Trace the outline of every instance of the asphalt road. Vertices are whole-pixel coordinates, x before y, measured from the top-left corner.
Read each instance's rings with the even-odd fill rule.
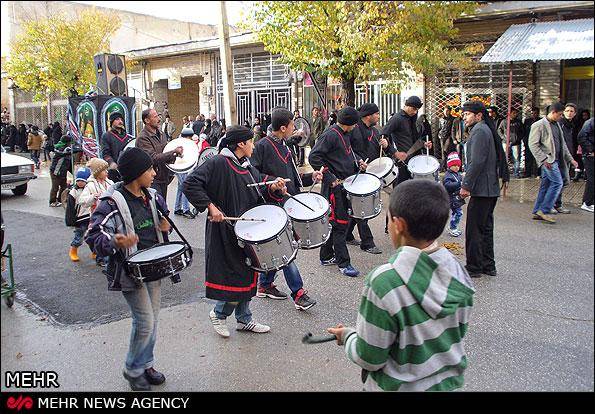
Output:
[[[593,391],[593,324],[594,314],[593,277],[593,215],[572,207],[573,214],[559,217],[559,223],[553,226],[530,220],[530,205],[507,199],[496,207],[495,246],[499,276],[476,279],[475,305],[465,345],[470,364],[466,374],[465,391]],[[255,319],[271,325],[271,333],[264,335],[233,333],[229,341],[218,338],[206,317],[212,302],[204,298],[204,214],[192,220],[174,216],[176,222],[195,250],[193,267],[183,272],[183,282],[174,286],[165,281],[157,355],[169,376],[164,391],[191,390],[351,391],[360,389],[358,367],[349,362],[338,347],[331,344],[305,346],[298,341],[306,331],[320,333],[337,323],[355,324],[363,278],[346,278],[333,267],[321,267],[318,263],[318,250],[299,252],[297,262],[310,295],[319,303],[307,312],[296,311],[290,301],[276,301],[253,298],[252,307]],[[127,390],[126,385],[119,373],[127,347],[130,319],[126,304],[120,294],[107,291],[105,278],[85,252],[77,264],[68,260],[68,247],[73,232],[63,225],[63,209],[48,207],[49,179],[43,171],[41,177],[31,183],[27,196],[15,197],[9,192],[2,191],[2,211],[7,227],[6,241],[13,244],[19,300],[12,311],[2,304],[2,371],[18,369],[54,369],[81,372],[63,377],[63,390]],[[384,221],[382,216],[371,220],[371,228],[384,255],[370,255],[351,245],[352,263],[365,274],[387,259],[391,251],[389,237],[383,234]],[[96,378],[85,375],[81,367],[91,367],[98,362],[106,365],[106,373]],[[453,239],[446,234],[439,242],[455,242],[464,246],[464,237]],[[176,185],[173,181],[167,203],[173,207]],[[289,291],[281,275],[276,282],[281,290]],[[36,314],[41,310],[49,316],[48,320]],[[458,257],[464,262],[464,247]],[[42,345],[37,339],[41,334],[45,338]]]

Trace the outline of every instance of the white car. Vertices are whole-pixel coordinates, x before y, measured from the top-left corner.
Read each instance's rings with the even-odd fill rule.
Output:
[[[3,146],[1,149],[1,190],[11,190],[14,195],[24,195],[27,190],[27,184],[29,180],[38,178],[34,173],[34,162],[29,159],[28,158],[7,153]]]

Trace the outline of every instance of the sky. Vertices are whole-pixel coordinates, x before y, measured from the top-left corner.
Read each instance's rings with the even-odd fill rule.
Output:
[[[220,18],[218,1],[170,1],[166,2],[156,1],[75,1],[80,3],[122,10],[155,16],[163,18],[168,18],[197,23],[210,24],[218,24]],[[229,24],[235,25],[242,19],[241,10],[249,7],[252,1],[226,1],[228,20]],[[2,56],[4,56],[7,49],[9,37],[8,11],[6,6],[7,2],[2,2],[1,15],[1,42]]]

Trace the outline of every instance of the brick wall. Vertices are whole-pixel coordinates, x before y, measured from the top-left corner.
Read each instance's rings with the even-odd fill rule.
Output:
[[[181,131],[182,121],[182,117],[185,115],[190,115],[192,122],[200,111],[200,100],[199,96],[200,84],[204,79],[200,76],[194,76],[192,77],[182,77],[181,80],[182,89],[168,90],[168,103],[169,113],[176,127],[177,131]]]

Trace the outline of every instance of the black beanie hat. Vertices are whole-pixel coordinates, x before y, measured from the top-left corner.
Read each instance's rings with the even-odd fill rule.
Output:
[[[337,116],[337,122],[343,125],[350,126],[357,124],[360,118],[359,113],[355,108],[349,106],[340,110]]]
[[[234,144],[244,142],[253,138],[253,133],[250,128],[242,126],[231,126],[226,130],[225,137],[225,145]]]
[[[418,96],[410,96],[405,102],[405,106],[408,106],[413,107],[419,109],[423,106],[423,104],[421,100]]]
[[[116,119],[121,118],[123,121],[124,119],[122,114],[118,112],[111,113],[109,119],[110,124],[110,128],[112,124]]]
[[[359,109],[359,114],[362,118],[366,116],[374,114],[379,112],[379,108],[376,104],[372,103],[364,103]]]
[[[123,180],[124,184],[128,184],[135,180],[152,167],[153,163],[149,155],[143,150],[139,148],[133,147],[123,151],[118,158],[118,170]]]
[[[474,101],[468,101],[464,103],[462,108],[463,112],[466,111],[474,113],[479,113],[485,111],[486,109],[485,105],[482,102],[473,100]]]

